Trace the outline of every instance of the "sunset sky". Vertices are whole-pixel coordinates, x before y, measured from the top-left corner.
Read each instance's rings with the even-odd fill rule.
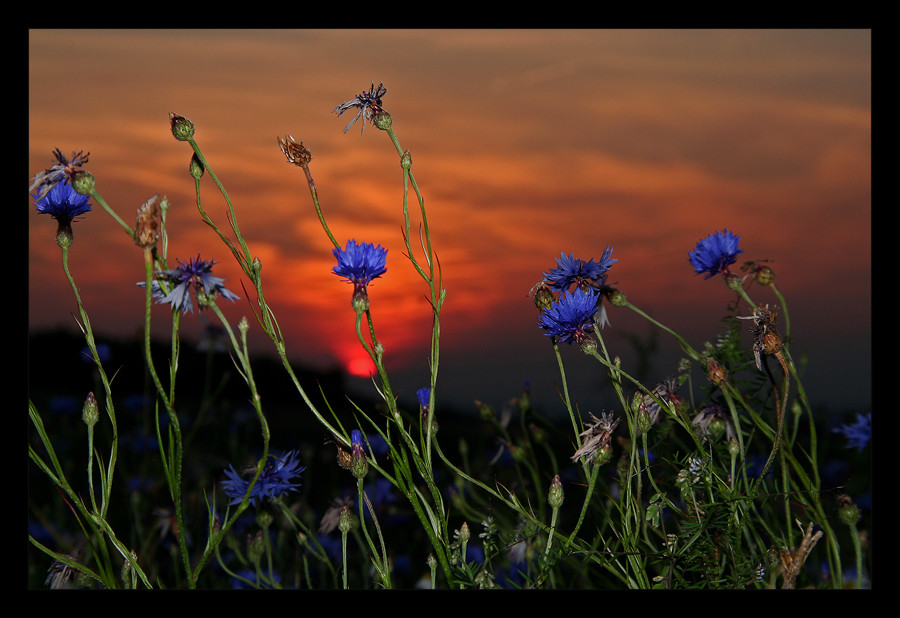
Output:
[[[373,316],[399,393],[408,400],[428,381],[427,359],[431,322],[426,288],[403,255],[401,172],[396,151],[384,132],[357,124],[345,135],[348,113],[338,119],[333,107],[381,81],[388,90],[383,102],[425,197],[433,244],[443,270],[447,299],[444,305],[438,399],[465,406],[478,398],[498,405],[528,382],[546,413],[560,407],[554,390],[559,378],[556,361],[527,293],[563,252],[587,260],[613,246],[610,277],[634,304],[683,335],[695,348],[714,339],[731,296],[720,279],[696,277],[686,257],[699,239],[724,227],[741,236],[741,261],[770,259],[791,313],[793,354],[809,353],[806,386],[814,405],[865,408],[871,404],[871,31],[855,30],[33,30],[29,33],[29,175],[48,167],[53,149],[88,152],[100,195],[131,225],[137,208],[155,193],[169,198],[169,259],[210,258],[231,291],[242,294],[240,267],[198,214],[189,170],[190,146],[171,137],[169,112],[191,119],[202,151],[229,192],[252,253],[260,258],[267,297],[285,331],[289,356],[312,367],[353,369],[364,354],[356,338],[349,286],[334,275],[330,242],[318,222],[301,169],[287,164],[275,138],[290,133],[313,152],[312,171],[326,219],[341,245],[351,238],[386,246],[388,272],[369,287]],[[70,266],[96,330],[105,337],[134,337],[143,326],[142,255],[117,224],[97,205],[76,227]],[[75,302],[62,270],[53,220],[37,213],[29,197],[29,326],[32,331],[59,326],[74,329]],[[585,412],[614,405],[601,367],[574,348],[565,350],[569,383]],[[629,337],[647,338],[650,326],[626,309],[610,309],[605,343],[627,368],[637,362]],[[661,332],[659,355],[648,381],[665,379],[680,356],[672,337]],[[256,349],[271,353],[245,300],[221,304],[232,323],[247,315]],[[224,202],[209,179],[204,178],[204,208],[220,225],[226,225]],[[186,339],[196,341],[203,325],[197,313],[184,319]],[[156,334],[166,334],[168,309],[154,308]],[[777,303],[772,292],[754,286],[751,293],[759,303]],[[353,379],[349,388],[373,393],[366,379]]]

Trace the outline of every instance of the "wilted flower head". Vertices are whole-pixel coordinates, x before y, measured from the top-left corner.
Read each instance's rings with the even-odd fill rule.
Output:
[[[602,413],[599,419],[591,413],[592,423],[588,424],[587,428],[580,435],[584,440],[581,446],[570,459],[573,461],[581,460],[586,462],[593,457],[602,449],[609,446],[612,434],[614,430],[621,420],[615,419],[613,413]]]
[[[846,448],[855,448],[860,451],[866,446],[871,438],[871,413],[863,414],[857,413],[855,423],[844,424],[834,429],[833,432],[843,434],[847,442]]]
[[[48,569],[46,578],[44,583],[49,585],[51,589],[62,589],[67,587],[72,577],[76,570],[67,564],[58,560],[54,560]],[[74,556],[67,554],[68,558],[75,560]]]
[[[66,246],[70,245],[72,240],[72,232],[71,223],[91,210],[91,205],[89,201],[89,196],[77,193],[68,182],[58,182],[40,197],[41,194],[31,196],[36,200],[36,210],[42,214],[48,214],[58,221],[57,242],[62,244],[67,242]]]
[[[273,500],[282,495],[296,490],[300,486],[300,482],[294,482],[306,468],[299,465],[298,453],[293,450],[278,456],[270,454],[267,462],[250,494],[250,501],[254,506],[264,499]],[[221,483],[227,497],[231,498],[231,505],[239,504],[245,495],[256,472],[255,468],[251,468],[252,475],[247,479],[242,478],[241,474],[236,471],[232,465],[224,471],[227,479]]]
[[[689,252],[689,260],[697,275],[706,273],[704,278],[707,279],[717,274],[727,272],[727,267],[735,262],[738,254],[744,252],[738,246],[740,238],[725,228],[723,231],[713,233],[698,242],[696,248]]]
[[[595,287],[604,285],[606,280],[606,273],[612,264],[619,260],[610,258],[612,247],[607,247],[599,263],[595,263],[593,259],[587,262],[583,260],[575,258],[573,254],[566,256],[562,251],[559,258],[555,258],[558,266],[543,274],[546,280],[550,283],[552,288],[559,290],[568,290],[573,284],[580,288]]]
[[[656,398],[648,394],[644,395],[639,401],[637,414],[647,414],[649,421],[649,425],[653,425],[658,419],[660,410],[660,406],[656,399],[660,400],[665,403],[667,402],[676,403],[680,400],[676,394],[677,386],[675,378],[669,378],[656,386],[652,392]]]
[[[208,297],[218,294],[232,302],[240,297],[223,286],[225,279],[213,276],[211,270],[216,261],[202,260],[198,255],[196,259],[189,260],[186,264],[178,261],[178,268],[161,271],[157,271],[157,275],[167,280],[172,289],[165,294],[158,280],[152,280],[152,294],[158,303],[167,303],[171,305],[173,310],[181,310],[183,314],[189,311],[194,312],[190,292],[192,287],[196,294],[202,294]],[[138,286],[144,287],[146,282],[137,282]]]
[[[388,92],[381,82],[378,87],[374,87],[373,81],[369,91],[364,91],[352,99],[344,102],[338,106],[332,111],[340,116],[346,111],[355,108],[359,110],[354,118],[345,126],[344,133],[348,132],[350,127],[362,117],[364,121],[362,127],[361,133],[364,132],[365,120],[373,120],[379,114],[383,112],[381,98]]]
[[[726,434],[725,438],[727,442],[736,437],[736,433],[732,421],[726,414],[724,409],[720,406],[716,404],[709,404],[700,410],[700,411],[692,420],[692,425],[697,428],[698,435],[705,441],[711,436],[719,435],[724,427]]]
[[[282,151],[289,163],[303,167],[309,164],[312,157],[310,151],[304,146],[302,140],[298,143],[290,134],[284,138],[278,137],[277,140]]]
[[[88,162],[89,154],[81,151],[73,154],[70,162],[58,148],[52,151],[57,163],[36,174],[33,178],[32,184],[29,188],[29,192],[40,188],[36,200],[42,200],[51,189],[61,182],[72,184],[81,166]]]
[[[578,288],[573,292],[563,291],[551,307],[540,315],[538,325],[543,329],[547,331],[547,335],[570,344],[576,342],[583,345],[589,340],[594,324],[594,316],[598,309],[599,292],[592,288],[586,289]]]

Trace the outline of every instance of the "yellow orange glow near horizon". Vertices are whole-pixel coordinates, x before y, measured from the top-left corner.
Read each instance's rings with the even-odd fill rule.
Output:
[[[340,366],[355,376],[371,370],[356,338],[349,286],[333,275],[332,245],[318,223],[302,171],[286,163],[275,139],[290,133],[313,152],[311,167],[327,223],[341,245],[351,238],[388,248],[388,272],[370,286],[373,316],[390,366],[426,370],[431,322],[427,288],[405,259],[401,233],[402,184],[397,152],[384,133],[370,125],[342,132],[349,117],[332,114],[333,107],[381,81],[389,91],[383,100],[403,148],[411,153],[447,295],[441,326],[445,370],[474,370],[473,387],[493,382],[485,368],[548,353],[528,292],[561,252],[595,260],[610,245],[617,261],[609,275],[635,304],[696,341],[713,337],[729,295],[718,282],[695,277],[686,256],[700,238],[725,227],[742,236],[743,259],[772,259],[780,289],[788,296],[797,340],[814,347],[836,337],[855,342],[863,364],[871,338],[871,32],[855,30],[34,30],[29,33],[29,172],[48,167],[53,149],[87,151],[100,194],[130,224],[139,205],[156,193],[171,201],[169,257],[185,260],[198,254],[217,261],[214,273],[243,298],[242,274],[227,250],[198,216],[188,166],[191,148],[174,140],[167,125],[170,111],[191,119],[203,153],[231,196],[242,231],[262,266],[264,285],[293,355],[314,367]],[[138,250],[99,206],[76,225],[70,265],[95,324],[116,336],[132,336],[141,329],[143,267]],[[61,271],[53,221],[36,213],[29,198],[29,328],[73,327],[71,292]],[[224,201],[209,178],[203,178],[204,209],[221,225],[227,225]],[[612,310],[613,333],[645,334],[646,326],[632,315]],[[228,319],[253,318],[244,300],[222,304]],[[206,315],[185,321],[186,332],[201,332]],[[255,328],[254,346],[272,349]],[[422,221],[413,201],[413,237]]]

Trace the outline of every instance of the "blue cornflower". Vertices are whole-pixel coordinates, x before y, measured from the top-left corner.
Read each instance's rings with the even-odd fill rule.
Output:
[[[336,248],[332,251],[338,263],[332,270],[335,274],[344,278],[355,286],[352,298],[352,305],[358,314],[367,310],[369,306],[367,287],[372,280],[379,277],[386,272],[386,257],[387,251],[379,243],[377,247],[370,243],[358,243],[352,239],[347,242],[346,249]]]
[[[158,303],[169,303],[173,310],[181,310],[183,314],[189,311],[193,312],[190,290],[194,288],[196,294],[202,293],[207,297],[211,297],[216,293],[233,302],[240,298],[223,286],[225,279],[211,275],[212,266],[217,262],[213,260],[202,260],[198,255],[196,259],[189,260],[186,264],[178,261],[179,266],[174,269],[159,271],[156,274],[166,279],[171,287],[171,291],[165,294],[157,279],[151,282],[152,295]],[[145,287],[145,282],[137,282],[138,286]],[[201,310],[205,303],[200,302]]]
[[[306,468],[299,465],[298,453],[292,450],[279,457],[270,454],[269,459],[250,493],[250,502],[254,505],[266,498],[272,500],[286,493],[296,490],[301,484],[293,482]],[[229,478],[221,483],[227,497],[231,498],[231,505],[239,504],[246,493],[252,478],[244,479],[235,469],[231,464],[224,474]]]
[[[696,248],[689,252],[689,261],[695,270],[696,274],[706,273],[705,280],[717,274],[727,271],[727,267],[735,262],[738,254],[743,252],[738,246],[740,238],[725,228],[723,231],[711,234],[698,242]]]
[[[381,98],[388,92],[381,82],[378,87],[374,87],[374,82],[372,82],[369,92],[363,92],[352,99],[342,103],[335,108],[333,112],[341,116],[344,112],[357,107],[359,110],[355,117],[345,126],[344,133],[348,132],[351,126],[361,118],[365,120],[374,119],[375,116],[383,111],[382,107]],[[363,122],[361,133],[364,132],[365,122]]]
[[[36,210],[42,214],[48,214],[58,221],[57,241],[59,245],[71,246],[72,238],[71,223],[92,210],[88,195],[79,194],[68,182],[59,182],[47,191],[32,196],[36,201]]]
[[[582,345],[589,340],[594,324],[594,316],[598,309],[599,292],[593,288],[586,289],[576,288],[574,292],[564,290],[550,308],[540,315],[538,325],[547,331],[547,335],[568,343],[577,342]]]
[[[579,287],[596,286],[604,286],[606,279],[606,273],[612,264],[619,260],[610,258],[612,247],[607,247],[599,262],[594,262],[593,258],[587,262],[583,260],[574,258],[573,253],[567,256],[561,252],[560,258],[555,258],[558,266],[543,274],[547,281],[551,283],[551,287],[558,290],[567,290],[574,284]]]
[[[871,438],[871,413],[866,414],[857,414],[855,423],[849,424],[844,424],[832,431],[843,434],[847,442],[846,448],[856,448],[860,451],[866,446]]]
[[[386,257],[387,251],[379,243],[377,247],[370,243],[358,243],[352,239],[348,241],[345,249],[337,248],[333,249],[333,253],[339,263],[333,269],[334,273],[344,278],[358,288],[365,288],[373,279],[378,278],[386,272]]]

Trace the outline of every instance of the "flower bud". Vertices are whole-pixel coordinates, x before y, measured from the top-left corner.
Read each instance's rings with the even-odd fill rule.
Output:
[[[72,187],[79,195],[91,195],[95,189],[95,180],[93,175],[85,171],[79,171],[72,181]]]
[[[542,281],[532,287],[530,294],[532,295],[536,307],[542,312],[550,309],[554,300],[554,296],[550,287],[546,282]]]
[[[258,512],[256,517],[256,521],[259,526],[265,530],[269,528],[273,522],[273,516],[266,510],[263,509]]]
[[[404,170],[408,170],[411,168],[412,162],[411,154],[406,150],[401,157],[401,168]]]
[[[248,535],[248,539],[247,556],[251,563],[255,565],[259,563],[265,550],[265,546],[263,540],[263,531],[259,530],[256,535]]]
[[[392,119],[389,113],[383,110],[376,111],[372,121],[376,127],[382,130],[386,130],[391,128],[392,123]]]
[[[459,532],[458,538],[461,543],[467,543],[471,536],[470,530],[467,522],[463,522],[462,526],[460,527]]]
[[[182,116],[172,113],[169,114],[171,130],[176,140],[183,141],[188,141],[193,137],[194,131],[194,126],[192,122]]]
[[[189,173],[195,180],[199,180],[203,175],[205,171],[205,167],[198,157],[196,153],[194,153],[191,158],[189,166]]]
[[[479,415],[482,420],[489,421],[495,418],[495,412],[493,407],[476,399],[475,404]]]
[[[600,447],[594,454],[593,463],[598,466],[604,465],[606,463],[611,459],[613,452],[612,447],[607,443]]]
[[[775,276],[774,270],[767,265],[761,265],[757,267],[754,277],[757,284],[765,286],[768,286],[773,284]]]
[[[742,280],[740,276],[736,274],[726,270],[723,274],[726,284],[728,288],[735,291],[739,291],[742,287]]]
[[[608,297],[612,305],[617,307],[621,307],[627,305],[627,299],[625,294],[618,290],[613,290],[611,294]]]
[[[339,516],[338,527],[342,534],[342,535],[346,535],[349,531],[352,524],[352,520],[350,510],[348,506],[344,505],[341,509],[340,515]]]
[[[855,525],[860,518],[860,510],[858,506],[854,504],[851,498],[845,494],[838,497],[839,503],[838,515],[840,520],[845,524],[849,526]]]
[[[564,498],[564,493],[562,484],[558,473],[553,479],[548,494],[548,502],[552,509],[558,509],[562,505]]]
[[[91,391],[87,397],[83,406],[82,415],[83,422],[89,427],[93,427],[99,420],[99,414],[98,405],[94,395]]]
[[[728,450],[731,457],[737,457],[740,452],[740,446],[737,438],[732,437],[728,444]]]
[[[367,457],[362,445],[362,433],[358,430],[353,430],[351,434],[351,459],[350,468],[351,472],[357,479],[361,480],[366,476],[368,469]]]

